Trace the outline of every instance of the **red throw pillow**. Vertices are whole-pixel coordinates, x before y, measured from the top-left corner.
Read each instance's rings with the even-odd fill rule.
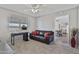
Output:
[[[47,40],[48,37],[48,34],[50,33],[46,32],[45,32],[44,36]]]
[[[38,33],[40,32],[36,32],[36,35],[40,34]]]
[[[32,34],[34,36],[36,36],[38,33],[39,32],[33,31]]]

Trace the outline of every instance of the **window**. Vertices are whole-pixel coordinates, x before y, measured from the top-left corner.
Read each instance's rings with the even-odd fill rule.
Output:
[[[27,27],[29,25],[27,24],[28,22],[26,18],[27,17],[22,17],[15,15],[11,15],[13,16],[9,17],[9,21],[8,24],[9,28],[16,28],[20,29],[23,25]]]
[[[21,28],[23,25],[26,27],[27,27],[27,24],[23,24],[21,24]]]
[[[19,24],[17,23],[9,23],[9,27],[14,27],[12,28],[16,27],[14,28],[19,27]]]

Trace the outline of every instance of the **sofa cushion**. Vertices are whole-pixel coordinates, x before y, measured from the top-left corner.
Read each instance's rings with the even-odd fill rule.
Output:
[[[47,39],[49,35],[49,33],[47,32],[45,32],[44,37]]]
[[[39,36],[44,36],[44,33],[43,32],[39,32]]]
[[[55,33],[53,31],[49,31],[41,30],[35,30],[38,32],[44,32],[42,33],[49,32],[51,36],[52,35]]]
[[[34,36],[36,36],[38,33],[35,31],[33,31],[32,34]]]
[[[46,38],[42,36],[34,36],[38,39],[44,40]]]

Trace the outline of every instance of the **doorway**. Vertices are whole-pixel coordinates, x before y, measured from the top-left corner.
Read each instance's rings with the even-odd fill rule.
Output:
[[[62,16],[56,17],[55,24],[55,42],[59,43],[60,44],[65,46],[69,46],[69,15],[66,15]]]

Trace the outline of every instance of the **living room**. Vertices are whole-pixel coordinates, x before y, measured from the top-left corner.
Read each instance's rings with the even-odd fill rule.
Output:
[[[40,54],[44,54],[43,53],[47,54],[47,53],[51,54],[60,53],[58,54],[65,53],[69,54],[72,53],[79,53],[78,46],[78,40],[75,39],[75,41],[72,40],[72,41],[76,43],[73,43],[71,42],[72,37],[71,33],[72,35],[72,30],[77,29],[79,28],[79,14],[78,16],[79,12],[79,6],[74,4],[45,4],[6,4],[8,5],[4,4],[1,4],[0,7],[0,39],[2,43],[3,41],[2,45],[1,46],[3,45],[4,46],[3,42],[4,43],[10,46],[9,50],[6,52],[6,49],[1,48],[1,52],[0,53],[21,53],[30,54],[28,53],[32,54],[33,53],[38,54],[36,53]],[[64,27],[64,30],[67,26],[66,33],[68,30],[68,33],[63,35],[61,31],[59,34],[59,30],[57,35],[56,37],[56,32],[58,29],[63,31],[62,27]],[[57,29],[55,28],[56,26],[56,22],[57,20],[57,23],[59,20],[60,24],[58,22]],[[63,24],[60,23],[63,23],[64,25],[64,26],[59,26]],[[37,32],[40,33],[38,36]],[[60,20],[65,20],[61,22]],[[36,36],[38,38],[33,38]],[[66,44],[64,41],[67,41]],[[63,39],[63,42],[62,40],[60,39]],[[76,38],[76,33],[75,36]],[[68,36],[63,36],[66,35]],[[48,35],[49,33],[49,37]],[[43,34],[43,38],[42,36]],[[76,42],[77,40],[77,44]]]

